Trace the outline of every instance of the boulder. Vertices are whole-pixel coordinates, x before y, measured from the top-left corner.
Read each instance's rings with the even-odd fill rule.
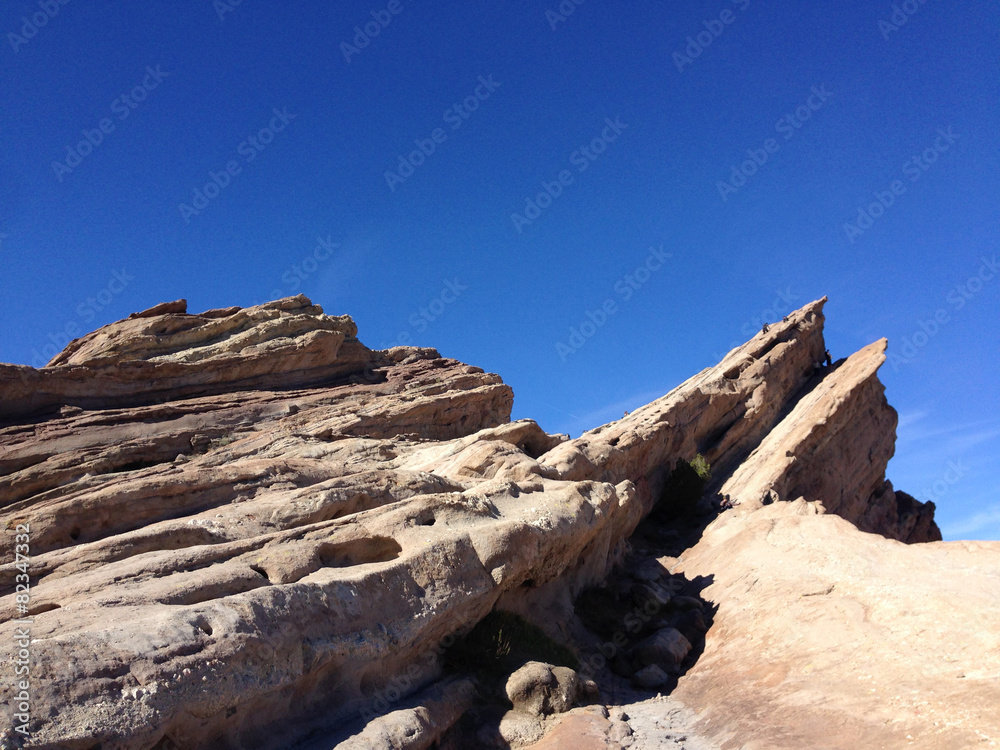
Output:
[[[567,712],[577,701],[583,692],[583,686],[579,677],[575,671],[566,667],[560,667],[540,662],[532,661],[527,663],[511,675],[505,686],[506,695],[513,705],[515,710],[538,716]]]
[[[632,650],[633,660],[648,665],[656,665],[668,673],[677,672],[693,646],[676,628],[668,627],[660,630],[637,644]]]

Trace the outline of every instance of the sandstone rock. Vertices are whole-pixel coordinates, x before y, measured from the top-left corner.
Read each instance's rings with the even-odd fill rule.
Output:
[[[337,750],[426,750],[436,743],[444,732],[455,723],[462,714],[471,707],[475,693],[474,685],[469,680],[462,680],[440,686],[424,695],[418,707],[396,710],[369,723],[361,733],[337,745]],[[319,750],[323,743],[312,750]]]
[[[635,686],[643,689],[652,690],[659,688],[669,683],[670,677],[659,665],[654,663],[644,667],[635,672],[631,680]]]
[[[659,581],[667,571],[657,559],[647,559],[639,566],[631,572],[635,580],[651,583]]]
[[[538,716],[567,712],[578,699],[582,692],[581,682],[576,672],[568,668],[533,661],[527,663],[510,676],[506,684],[505,693],[516,710]]]
[[[722,514],[705,532],[700,542],[683,555],[680,566],[689,576],[705,576],[711,583],[702,594],[719,604],[703,655],[680,681],[674,695],[703,714],[700,729],[719,740],[735,737],[747,748],[905,748],[986,747],[1000,737],[1000,587],[1000,542],[958,542],[906,545],[861,531],[836,515],[824,515],[816,505],[801,501],[774,504],[747,515]]]
[[[538,741],[545,733],[545,726],[544,717],[537,713],[515,709],[506,713],[499,724],[499,733],[504,742],[511,746],[516,746],[526,745]]]
[[[745,509],[760,506],[769,492],[786,501],[804,497],[849,520],[862,529],[905,541],[940,541],[940,532],[932,522],[933,503],[925,508],[908,496],[898,500],[885,477],[885,467],[894,452],[897,415],[884,397],[884,387],[877,379],[877,370],[885,360],[887,341],[883,339],[857,352],[814,385],[720,488]]]
[[[330,316],[301,296],[262,305],[189,314],[183,301],[164,304],[75,340],[44,369],[0,364],[0,523],[31,528],[32,741],[39,747],[124,749],[166,746],[291,747],[299,734],[364,715],[394,718],[373,722],[368,736],[385,743],[435,736],[456,716],[444,711],[439,719],[403,701],[440,677],[443,649],[498,605],[529,617],[555,637],[566,636],[564,614],[581,591],[604,582],[678,461],[706,455],[722,488],[728,481],[742,504],[718,519],[702,545],[679,562],[689,574],[714,575],[720,613],[725,596],[742,605],[709,633],[739,632],[754,606],[740,591],[760,578],[751,559],[728,562],[718,549],[797,507],[839,514],[867,529],[910,542],[934,538],[933,509],[892,490],[883,480],[895,422],[877,380],[880,344],[814,380],[811,364],[822,355],[823,300],[810,304],[651,404],[574,440],[548,435],[530,420],[509,422],[513,393],[497,376],[413,346],[373,352],[361,343],[350,317]],[[781,558],[810,568],[829,528],[854,528],[831,516],[813,515],[817,536],[788,537],[788,551],[759,565],[776,582]],[[974,589],[982,584],[972,547],[953,567],[940,555],[870,537],[926,573],[932,556]],[[709,689],[730,679],[724,649],[686,679],[696,697],[727,705]],[[12,645],[16,631],[13,562],[0,565],[0,640]],[[944,696],[941,705],[960,705],[966,689],[973,703],[990,694],[974,679]],[[11,685],[0,685],[2,726],[10,727]],[[773,488],[782,500],[811,501],[758,506],[759,492]],[[1,560],[13,561],[13,533],[0,538]],[[775,618],[786,614],[783,591],[768,602]],[[985,594],[967,610],[992,612]],[[601,717],[601,742],[607,747],[610,722]],[[841,612],[818,612],[826,628]],[[886,580],[877,569],[858,586]],[[816,591],[839,581],[824,572]],[[940,638],[957,638],[952,618]],[[923,613],[912,626],[932,630]]]
[[[631,738],[633,734],[632,730],[628,723],[621,721],[611,721],[611,726],[608,731],[607,737],[610,742],[615,743],[615,746],[624,748],[631,744]]]
[[[601,707],[589,707],[581,709],[575,709],[558,720],[551,731],[540,741],[524,748],[524,750],[619,750],[623,747],[620,741],[610,738],[611,733],[620,722],[613,722],[608,718],[607,711]],[[621,734],[622,729],[616,729],[615,734]]]
[[[658,631],[635,646],[633,650],[633,658],[644,664],[658,666],[666,672],[676,671],[687,656],[692,647],[690,642],[675,628],[669,627]]]

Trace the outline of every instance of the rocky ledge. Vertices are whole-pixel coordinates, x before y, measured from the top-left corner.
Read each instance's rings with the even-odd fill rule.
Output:
[[[467,747],[470,730],[483,747],[570,742],[589,733],[609,747],[641,746],[644,730],[605,708],[618,690],[675,690],[707,742],[727,747],[802,747],[818,736],[830,747],[968,746],[997,738],[996,701],[999,545],[903,544],[939,541],[932,507],[894,490],[884,476],[894,445],[896,417],[876,376],[886,347],[882,340],[829,367],[816,367],[823,355],[823,299],[800,309],[660,399],[577,439],[547,434],[531,420],[509,422],[513,394],[499,377],[417,347],[373,351],[361,344],[351,318],[329,316],[301,295],[259,306],[188,314],[184,301],[165,303],[76,340],[42,369],[0,364],[0,509],[4,524],[0,640],[11,645],[29,628],[30,718],[18,718],[14,681],[3,682],[4,743],[38,748],[349,747],[398,748]],[[570,654],[576,670],[527,658],[495,687],[454,653],[497,617],[535,631]],[[934,566],[962,583],[947,589],[951,610],[976,612],[974,621],[939,617],[925,573]],[[14,560],[17,529],[30,529],[30,602],[21,618]],[[711,479],[680,504],[676,480],[700,455],[712,468]],[[616,630],[601,601],[626,608],[654,597],[656,610]],[[908,701],[924,684],[959,674],[929,702]],[[889,698],[896,677],[919,660],[924,669],[907,674],[906,698]],[[8,644],[3,673],[10,676],[24,652]],[[923,650],[917,656],[880,640],[886,635]],[[834,740],[848,713],[852,736]],[[900,739],[919,730],[926,744]],[[973,647],[945,648],[960,637]],[[604,658],[610,638],[619,656]]]

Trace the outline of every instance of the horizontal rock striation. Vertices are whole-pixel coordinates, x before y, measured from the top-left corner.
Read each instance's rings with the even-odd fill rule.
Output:
[[[356,326],[348,316],[329,317],[302,295],[250,308],[230,308],[189,315],[184,300],[163,304],[73,341],[43,369],[0,364],[0,417],[27,415],[49,407],[74,406],[90,409],[124,408],[165,402],[187,397],[247,390],[286,388],[328,382],[367,371],[386,362],[358,342]]]
[[[813,371],[824,350],[822,299],[789,316],[662,398],[575,440],[547,434],[530,420],[509,422],[513,394],[498,376],[413,346],[372,352],[359,341],[351,318],[329,316],[301,295],[259,306],[188,314],[183,301],[162,304],[74,341],[44,369],[0,364],[0,517],[7,529],[30,526],[32,747],[125,749],[169,746],[291,747],[290,726],[306,732],[314,721],[336,722],[386,704],[440,676],[442,639],[467,631],[498,605],[531,613],[552,633],[566,633],[565,625],[548,617],[587,587],[603,582],[679,461],[701,453],[712,462],[717,489],[742,503],[736,515],[752,517],[768,490],[784,501],[801,497],[882,535],[911,542],[938,538],[932,508],[893,490],[883,477],[894,439],[895,414],[886,403],[876,373],[884,345],[874,344],[832,370]],[[0,581],[0,641],[14,643],[14,563],[4,564]],[[14,534],[1,540],[4,561],[13,560]],[[0,687],[9,728],[10,685]]]

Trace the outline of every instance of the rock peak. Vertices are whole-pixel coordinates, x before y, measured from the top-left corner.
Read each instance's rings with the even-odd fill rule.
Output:
[[[755,550],[762,518],[848,534],[863,530],[906,543],[939,539],[932,508],[892,489],[884,474],[894,448],[896,418],[876,374],[886,355],[884,338],[832,366],[824,366],[824,297],[791,314],[657,400],[575,439],[546,433],[532,420],[509,421],[513,394],[498,376],[418,347],[368,350],[348,316],[330,316],[301,294],[259,306],[188,313],[184,300],[163,303],[76,340],[43,369],[0,364],[0,522],[32,530],[33,712],[59,721],[40,720],[33,739],[47,747],[249,746],[270,735],[293,747],[290,730],[387,711],[386,691],[409,692],[436,683],[434,704],[455,721],[474,699],[469,683],[441,682],[441,640],[467,633],[494,609],[521,614],[554,638],[578,633],[573,602],[586,590],[602,585],[638,544],[636,530],[663,507],[673,474],[700,455],[711,464],[712,477],[688,513],[704,520],[705,545],[672,551],[669,559],[730,591],[752,578],[750,561],[731,571],[715,567],[730,537]],[[676,668],[693,644],[678,632],[644,639],[629,658],[680,648],[672,663]],[[14,576],[0,590],[0,637],[14,641]],[[712,685],[747,678],[710,660]],[[649,589],[664,567],[651,558],[636,583]],[[708,624],[684,614],[691,638],[703,637]],[[0,537],[4,559],[13,560],[15,536]],[[808,713],[801,721],[826,728],[824,713]],[[718,615],[737,630],[741,608]],[[881,746],[881,722],[866,746]],[[722,734],[732,727],[713,713]],[[425,748],[441,738],[422,733]],[[797,692],[790,703],[811,705]]]

